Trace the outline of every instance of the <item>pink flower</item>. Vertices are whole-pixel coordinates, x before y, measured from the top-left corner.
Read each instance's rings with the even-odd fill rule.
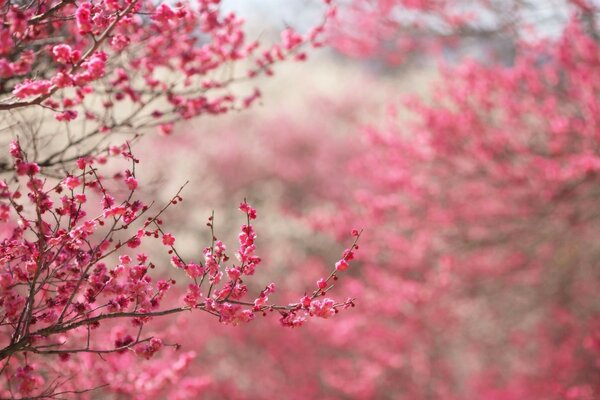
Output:
[[[111,217],[115,217],[120,216],[126,213],[127,210],[125,206],[115,206],[104,210],[103,216],[106,218]]]
[[[186,266],[183,262],[177,255],[173,255],[171,258],[171,265],[176,268],[183,269],[185,269],[185,265]]]
[[[28,97],[39,95],[44,95],[49,94],[51,89],[53,85],[51,81],[47,80],[41,80],[35,81],[27,80],[22,83],[15,85],[15,88],[12,93],[18,98],[22,99]]]
[[[165,233],[162,238],[162,243],[167,246],[172,246],[175,242],[175,237],[170,233]]]
[[[170,136],[173,132],[173,124],[171,123],[167,123],[169,124],[163,124],[159,125],[159,130],[161,135],[164,136]]]
[[[77,165],[79,169],[84,170],[86,166],[87,165],[91,164],[90,159],[89,161],[87,157],[82,157],[77,160]]]
[[[190,263],[185,266],[185,270],[188,276],[192,279],[194,279],[200,276],[204,272],[203,268],[199,265],[198,264]]]
[[[280,322],[283,326],[287,327],[291,327],[293,328],[302,326],[306,320],[305,316],[300,316],[294,313],[286,313],[280,318]]]
[[[72,190],[79,186],[81,183],[80,179],[77,177],[69,176],[71,177],[67,177],[63,182],[67,188],[71,189]]]
[[[319,289],[325,289],[327,286],[327,282],[324,278],[320,278],[317,282]]]
[[[80,5],[76,11],[76,23],[80,34],[85,34],[91,32],[93,28],[91,12],[93,6],[89,3],[85,2]]]
[[[153,357],[153,356],[162,346],[162,340],[156,338],[152,338],[149,343],[136,348],[136,354],[141,356],[148,360]]]
[[[104,76],[105,74],[106,63],[108,58],[105,52],[100,51],[95,53],[81,65],[84,69],[84,72],[77,74],[74,78],[75,83],[80,86],[84,86],[84,90],[86,88],[84,85],[90,82],[98,79]],[[83,96],[87,93],[81,92],[79,93]]]
[[[133,237],[127,242],[127,246],[130,248],[136,248],[140,246],[141,244],[141,239],[138,237]]]
[[[335,269],[339,271],[345,271],[349,266],[348,262],[346,260],[342,259],[335,264]]]
[[[61,44],[54,46],[52,49],[52,53],[53,57],[56,62],[65,64],[66,63],[71,62],[72,50],[72,49],[69,45],[65,44]]]
[[[136,179],[132,176],[125,178],[125,182],[130,190],[134,190],[138,187],[138,183]]]
[[[303,37],[292,29],[288,28],[281,33],[282,44],[287,51],[292,50],[303,42]]]
[[[311,301],[310,297],[306,296],[305,296],[301,298],[300,302],[304,308],[309,308],[311,304]]]
[[[153,20],[165,23],[172,19],[174,19],[177,15],[170,7],[168,4],[164,3],[158,6],[155,12],[152,16]]]
[[[19,162],[15,163],[17,174],[21,176],[26,175],[34,175],[40,172],[40,168],[37,163],[29,162],[30,163],[22,162]]]
[[[191,307],[195,307],[196,305],[199,301],[202,296],[202,294],[198,285],[194,284],[189,284],[188,289],[184,298],[184,302],[187,306]]]
[[[117,51],[121,51],[130,43],[130,39],[125,36],[121,34],[117,34],[110,40],[111,47]]]
[[[73,81],[72,77],[68,74],[64,72],[58,72],[52,79],[51,81],[56,87],[61,88],[68,87],[73,85]]]
[[[244,202],[240,204],[239,209],[243,212],[247,214],[250,219],[256,219],[257,215],[256,210],[250,206],[247,202]]]
[[[126,255],[122,255],[120,256],[119,257],[119,262],[126,265],[127,264],[128,264],[132,261],[130,256]]]
[[[55,117],[57,121],[65,121],[67,122],[75,119],[78,115],[77,111],[73,110],[67,110],[57,114],[56,115]]]
[[[22,157],[22,153],[20,145],[18,141],[14,140],[12,140],[9,147],[9,151],[12,157],[14,158],[21,159]]]
[[[240,269],[235,267],[233,268],[228,268],[226,271],[228,276],[231,281],[237,281],[240,277],[241,275],[241,271],[239,270]]]
[[[333,307],[335,303],[331,298],[326,298],[321,301],[319,300],[313,300],[310,304],[309,310],[311,315],[327,319],[334,315],[335,315],[336,311]]]

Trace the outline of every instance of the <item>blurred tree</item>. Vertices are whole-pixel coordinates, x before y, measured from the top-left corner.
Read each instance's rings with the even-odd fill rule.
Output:
[[[315,209],[311,221],[315,228],[341,238],[352,225],[366,227],[358,259],[361,265],[342,284],[344,291],[359,299],[355,311],[341,316],[335,330],[317,323],[292,336],[254,329],[225,343],[228,352],[213,354],[211,359],[224,359],[251,382],[261,379],[260,387],[240,386],[247,398],[464,399],[595,399],[599,397],[600,311],[596,293],[600,287],[598,260],[600,137],[600,46],[597,39],[597,6],[577,1],[560,12],[569,16],[554,34],[523,39],[518,33],[525,25],[514,31],[515,57],[508,65],[490,57],[479,63],[468,59],[444,69],[428,101],[409,98],[401,105],[390,106],[388,117],[363,128],[361,138],[339,134],[343,112],[353,116],[360,113],[360,105],[382,88],[385,83],[373,83],[355,95],[359,106],[347,111],[348,91],[332,101],[340,108],[327,108],[323,118],[270,118],[258,124],[265,138],[252,180],[278,180],[283,183],[285,206],[298,210]],[[298,275],[319,274],[321,263],[310,258],[298,264]],[[267,351],[260,361],[240,351],[250,340]],[[354,30],[354,34],[368,41],[367,31]],[[323,103],[315,103],[309,109],[323,111]],[[398,117],[398,113],[410,109],[410,118]],[[348,30],[357,27],[342,18]],[[407,2],[385,2],[399,6]],[[225,166],[218,173],[227,175]],[[377,2],[362,2],[365,7]]]

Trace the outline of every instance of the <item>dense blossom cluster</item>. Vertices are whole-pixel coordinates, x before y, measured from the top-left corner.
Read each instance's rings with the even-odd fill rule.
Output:
[[[47,110],[60,122],[79,121],[82,126],[72,130],[70,143],[36,159],[42,167],[57,165],[66,159],[72,161],[79,156],[104,150],[106,146],[98,144],[100,137],[116,133],[139,134],[142,128],[156,127],[165,135],[172,134],[174,122],[199,116],[220,114],[249,107],[260,98],[260,89],[254,88],[234,88],[237,84],[251,81],[260,75],[272,75],[274,65],[285,60],[305,60],[307,47],[321,47],[326,23],[335,13],[335,8],[326,0],[323,21],[302,34],[290,27],[282,31],[279,43],[268,45],[246,37],[243,19],[234,13],[222,11],[221,0],[204,0],[159,4],[146,0],[83,1],[44,0],[33,3],[5,3],[0,10],[0,111],[8,111],[33,107],[39,111]],[[35,143],[22,143],[30,149]]]
[[[306,43],[320,45],[319,37],[324,27],[320,25],[304,36],[289,28],[282,32],[282,43],[261,50],[258,42],[247,40],[243,31],[243,20],[233,14],[221,14],[219,0],[201,0],[196,3],[156,4],[151,2],[134,0],[76,4],[68,1],[45,1],[35,5],[7,4],[3,15],[2,77],[6,80],[2,92],[9,94],[0,105],[4,110],[37,104],[61,110],[73,108],[91,94],[104,93],[96,86],[89,86],[104,77],[110,78],[112,88],[105,96],[104,107],[109,108],[126,98],[139,105],[158,95],[166,98],[170,105],[168,109],[154,110],[157,120],[167,119],[171,114],[186,118],[205,113],[219,113],[232,107],[235,97],[224,95],[210,98],[205,95],[206,90],[222,88],[241,76],[229,76],[224,80],[214,79],[211,73],[230,63],[245,59],[251,59],[245,77],[251,77],[262,72],[271,73],[271,64],[292,57],[300,59],[305,57],[299,48]],[[52,96],[64,88],[76,88],[60,100]],[[181,72],[173,82],[169,73]],[[95,119],[99,117],[90,111],[86,118]],[[128,57],[117,57],[125,51]],[[107,70],[109,57],[112,62]]]
[[[325,296],[340,273],[333,265],[330,276],[321,278],[326,285],[291,303],[279,305],[269,300],[276,287],[272,282],[254,298],[246,283],[262,263],[256,252],[256,233],[251,223],[257,211],[244,201],[239,208],[246,215],[234,260],[229,258],[225,245],[215,237],[212,218],[208,221],[213,240],[195,260],[184,260],[176,248],[176,236],[163,228],[166,209],[183,201],[180,190],[162,209],[143,198],[136,170],[139,161],[133,156],[131,147],[150,127],[158,127],[163,136],[172,134],[175,121],[247,108],[261,97],[260,89],[232,87],[262,75],[272,75],[274,64],[286,60],[305,60],[307,47],[321,47],[326,23],[335,13],[335,8],[324,0],[322,21],[302,35],[290,26],[282,30],[279,43],[268,45],[247,38],[242,17],[223,10],[220,0],[162,3],[145,0],[82,1],[44,0],[32,2],[5,2],[0,5],[0,106],[2,129],[10,143],[10,155],[0,160],[0,214],[0,398],[48,398],[85,395],[95,389],[143,399],[163,396],[167,387],[177,384],[179,399],[199,394],[207,384],[201,380],[182,377],[195,355],[191,352],[176,354],[164,349],[180,349],[181,332],[164,326],[155,331],[157,317],[199,310],[211,314],[224,324],[235,325],[251,321],[257,315],[278,314],[283,326],[298,326],[310,316],[327,318],[354,303],[351,298],[339,303]],[[151,240],[161,243],[174,268],[160,268],[162,261],[152,261],[143,246]],[[132,139],[123,145],[111,144],[112,136],[125,133]],[[351,256],[342,255],[345,264]]]
[[[255,253],[256,234],[251,223],[257,216],[255,209],[245,202],[239,206],[248,221],[241,228],[235,262],[230,262],[225,245],[214,236],[212,216],[207,223],[213,233],[212,245],[204,249],[200,261],[184,261],[175,247],[176,237],[162,229],[162,215],[167,208],[184,200],[178,192],[166,206],[150,215],[151,207],[135,197],[138,184],[135,173],[137,163],[128,146],[111,147],[107,155],[79,159],[77,172],[54,184],[42,179],[38,165],[28,161],[17,141],[11,144],[10,152],[14,161],[15,183],[2,182],[1,202],[3,222],[9,226],[1,244],[0,301],[2,308],[0,357],[3,363],[2,380],[9,385],[2,396],[54,394],[54,389],[34,366],[52,354],[66,359],[78,353],[119,354],[132,350],[142,358],[149,359],[164,346],[163,338],[144,334],[144,328],[155,317],[197,309],[215,315],[221,323],[234,325],[251,321],[257,313],[279,312],[283,326],[299,326],[309,315],[326,318],[353,304],[351,299],[338,303],[329,298],[321,299],[331,287],[329,283],[338,277],[340,268],[336,267],[310,297],[303,297],[299,302],[286,305],[274,305],[267,297],[276,290],[272,282],[252,302],[245,280],[254,274],[261,261]],[[174,278],[160,279],[150,271],[157,266],[140,250],[143,241],[160,240],[170,255],[172,266],[187,274],[188,288],[179,306],[162,304],[175,283]],[[114,164],[120,159],[130,162],[130,168],[109,176],[102,175],[100,168],[102,163]],[[123,330],[111,343],[106,341],[104,322],[117,319]],[[355,242],[338,263],[347,266],[357,246]],[[44,376],[50,371],[42,369]]]

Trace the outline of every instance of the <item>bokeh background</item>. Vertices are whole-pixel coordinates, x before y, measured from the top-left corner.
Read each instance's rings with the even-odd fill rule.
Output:
[[[198,354],[189,367],[189,387],[202,388],[202,398],[297,399],[597,399],[600,394],[597,214],[598,117],[593,115],[598,99],[598,40],[578,2],[457,2],[458,9],[473,11],[480,25],[449,29],[436,18],[446,11],[447,2],[368,1],[355,13],[347,1],[331,47],[311,52],[306,62],[281,65],[261,84],[262,98],[251,110],[181,123],[170,137],[144,138],[142,162],[156,165],[144,179],[154,182],[153,196],[166,200],[182,181],[189,179],[184,203],[193,213],[170,210],[169,223],[189,257],[199,254],[208,233],[203,223],[214,209],[218,235],[233,244],[240,221],[234,209],[244,197],[258,208],[259,253],[265,260],[253,289],[258,291],[271,281],[279,282],[275,301],[294,301],[285,294],[303,292],[328,270],[350,241],[350,228],[364,228],[358,259],[333,293],[338,297],[356,297],[356,307],[326,321],[311,320],[301,329],[283,329],[274,317],[243,327],[222,327],[208,316],[173,318],[169,323],[184,331],[182,345]],[[319,18],[318,8],[307,2],[229,1],[224,3],[248,18],[249,34],[267,38],[289,25],[301,30]]]

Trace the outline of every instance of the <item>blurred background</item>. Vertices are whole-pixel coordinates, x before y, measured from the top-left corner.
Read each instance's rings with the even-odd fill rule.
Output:
[[[261,82],[262,99],[252,109],[220,117],[195,120],[178,125],[170,137],[152,136],[143,140],[142,163],[174,165],[178,168],[150,170],[144,180],[155,182],[153,196],[166,200],[188,178],[184,204],[194,210],[192,215],[172,209],[169,220],[188,257],[198,256],[208,235],[203,223],[214,209],[218,236],[233,244],[240,220],[235,207],[245,197],[258,208],[258,251],[265,261],[252,289],[257,292],[271,281],[279,282],[275,302],[296,301],[286,293],[303,293],[329,269],[350,241],[350,228],[365,228],[357,261],[332,293],[339,298],[355,297],[357,306],[328,321],[311,320],[301,329],[281,329],[276,317],[244,327],[222,327],[206,316],[172,320],[171,324],[185,324],[184,347],[198,352],[189,376],[200,376],[204,398],[378,399],[600,399],[598,229],[598,115],[599,75],[596,3],[570,1],[381,1],[343,2],[330,33],[332,47],[311,52],[306,62],[280,65],[273,76]],[[289,25],[301,31],[320,18],[319,6],[311,2],[231,1],[223,4],[248,18],[249,36],[268,37]]]

